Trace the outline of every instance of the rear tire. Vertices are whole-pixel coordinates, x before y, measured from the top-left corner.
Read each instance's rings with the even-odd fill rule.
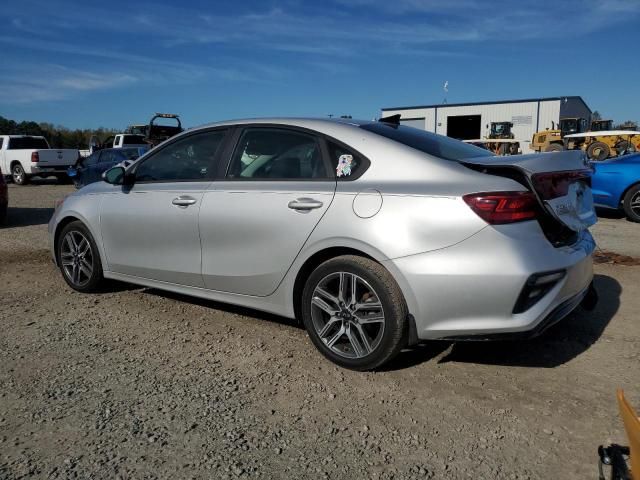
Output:
[[[20,163],[15,163],[11,168],[11,174],[13,182],[17,185],[25,185],[28,183],[29,179],[28,175],[25,173],[24,169]]]
[[[623,208],[626,215],[629,220],[633,222],[640,223],[640,183],[630,188],[625,195],[623,201]]]
[[[589,158],[595,161],[601,161],[605,160],[609,157],[611,152],[610,147],[606,144],[602,142],[597,141],[590,144],[587,149],[587,154]]]
[[[324,356],[334,363],[345,368],[360,371],[375,369],[392,359],[407,344],[408,332],[408,310],[401,290],[389,272],[381,265],[370,259],[352,255],[345,255],[328,260],[316,268],[306,281],[302,297],[302,319],[311,341]]]
[[[557,143],[553,143],[546,147],[545,152],[554,152],[563,151],[564,149],[563,145]]]
[[[97,246],[87,227],[81,221],[74,221],[65,226],[60,232],[56,241],[56,258],[63,277],[67,284],[74,290],[85,293],[97,291],[104,283],[103,271]]]

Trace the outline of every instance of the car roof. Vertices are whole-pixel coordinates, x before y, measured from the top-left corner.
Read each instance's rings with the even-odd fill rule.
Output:
[[[11,138],[45,138],[44,136],[38,135],[16,135],[10,134],[12,135],[0,135],[1,136],[5,136]]]
[[[255,118],[237,119],[210,123],[191,128],[191,130],[203,128],[208,128],[220,126],[242,125],[249,124],[278,124],[294,126],[313,129],[322,129],[322,127],[334,127],[342,125],[347,126],[358,127],[372,122],[367,120],[363,120],[342,118],[302,117],[264,117],[262,118]]]

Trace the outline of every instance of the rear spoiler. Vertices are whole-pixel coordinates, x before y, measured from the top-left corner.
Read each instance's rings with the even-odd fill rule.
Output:
[[[393,125],[400,125],[401,114],[396,114],[389,116],[385,117],[381,117],[378,121],[378,122],[385,123]]]

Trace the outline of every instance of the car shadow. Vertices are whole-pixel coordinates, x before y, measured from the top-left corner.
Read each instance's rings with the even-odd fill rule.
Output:
[[[51,218],[54,212],[54,208],[37,208],[15,207],[8,207],[8,218],[5,228],[18,227],[47,224]]]
[[[530,340],[486,343],[455,343],[447,355],[440,359],[440,363],[459,362],[511,366],[554,368],[575,358],[590,348],[600,337],[606,327],[619,309],[622,287],[614,278],[604,275],[596,275],[594,280],[599,296],[599,302],[595,309],[589,312],[579,307],[573,313],[539,337]]]
[[[600,337],[606,327],[619,309],[622,287],[614,278],[604,275],[595,275],[594,280],[599,296],[599,302],[595,309],[589,312],[579,307],[573,313],[539,337],[530,340],[514,341],[466,342],[430,341],[405,349],[390,362],[381,367],[378,371],[393,371],[406,369],[435,359],[440,356],[438,363],[459,362],[493,365],[532,367],[537,368],[554,368],[571,360],[589,349]],[[239,315],[272,322],[300,329],[304,328],[297,320],[259,311],[249,308],[237,306],[156,289],[148,288],[145,293]]]
[[[596,207],[596,213],[599,218],[616,219],[622,219],[626,217],[624,213],[620,210],[609,208]]]
[[[428,341],[400,353],[397,357],[382,368],[383,372],[406,369],[434,359],[439,356],[438,363],[459,362],[491,365],[542,368],[553,368],[570,361],[590,348],[600,337],[606,327],[619,309],[622,287],[614,278],[604,275],[595,275],[594,280],[599,296],[599,302],[595,309],[589,312],[579,307],[567,317],[540,336],[533,339],[516,341],[464,342]]]
[[[301,329],[305,328],[295,319],[291,319],[278,315],[249,308],[200,298],[181,294],[168,291],[151,288],[144,289],[145,293],[165,298],[187,303],[225,312],[253,318],[257,320],[264,320]]]

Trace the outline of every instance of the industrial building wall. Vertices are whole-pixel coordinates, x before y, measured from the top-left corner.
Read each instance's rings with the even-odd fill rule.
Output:
[[[491,122],[503,122],[508,121],[514,123],[513,130],[515,138],[521,142],[522,153],[529,153],[529,145],[533,135],[536,131],[552,127],[552,120],[557,127],[560,116],[560,100],[543,100],[539,101],[451,106],[445,104],[435,107],[399,110],[384,110],[383,115],[401,114],[401,122],[410,126],[423,128],[428,131],[446,135],[448,130],[448,116],[473,116],[480,115],[480,138],[489,136]]]
[[[558,124],[560,116],[560,100],[550,100],[546,101],[540,101],[540,111],[538,125],[538,130],[542,130],[549,129],[558,128]]]
[[[434,109],[411,109],[407,110],[396,110],[392,112],[383,112],[384,117],[397,114],[401,114],[401,122],[402,124],[417,128],[421,128],[430,131],[434,131],[434,121],[435,113]]]
[[[475,105],[452,107],[443,106],[438,108],[436,133],[447,135],[448,120],[448,116],[476,115],[481,115],[480,128],[481,138],[487,137],[490,132],[490,126],[491,122],[502,122],[509,121],[513,123],[513,132],[516,139],[523,141],[530,142],[536,127],[537,117],[538,102],[527,102],[523,103],[512,103],[481,105]]]
[[[592,112],[583,102],[575,98],[569,98],[564,101],[559,101],[560,107],[560,111],[559,113],[561,118],[583,118],[587,120],[587,124],[590,124]]]

